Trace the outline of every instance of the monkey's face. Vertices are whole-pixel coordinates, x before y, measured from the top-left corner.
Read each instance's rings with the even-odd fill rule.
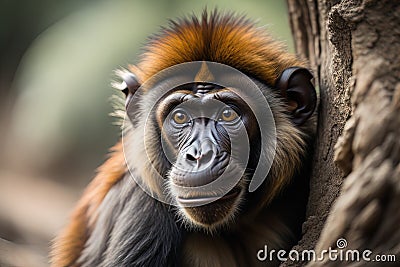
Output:
[[[168,174],[168,190],[178,205],[183,216],[191,222],[202,226],[211,227],[225,222],[232,217],[240,203],[246,187],[246,181],[245,177],[248,173],[248,160],[245,151],[251,149],[253,155],[257,154],[256,142],[249,143],[248,139],[255,140],[258,133],[258,127],[252,111],[244,101],[232,91],[210,83],[192,83],[183,86],[171,93],[160,102],[156,109],[156,116],[161,135],[164,153],[172,164]]]
[[[137,80],[132,73],[122,73],[123,82],[120,87],[127,95],[127,114],[132,128],[123,144],[128,167],[135,181],[150,195],[163,202],[177,206],[180,216],[191,225],[195,225],[210,230],[227,223],[233,219],[243,202],[247,211],[254,202],[256,207],[268,204],[290,180],[300,163],[300,156],[303,152],[303,140],[298,125],[304,123],[314,110],[316,97],[314,88],[310,82],[311,76],[307,70],[300,68],[288,68],[277,81],[277,88],[272,88],[225,65],[209,62],[193,62],[178,65],[161,73],[142,85]]]

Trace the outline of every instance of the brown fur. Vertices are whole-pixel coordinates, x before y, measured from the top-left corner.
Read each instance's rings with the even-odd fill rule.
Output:
[[[76,261],[79,257],[83,249],[92,227],[95,222],[97,215],[97,209],[110,189],[123,177],[127,170],[122,149],[122,143],[118,142],[111,150],[112,152],[110,157],[98,170],[98,174],[88,186],[73,212],[71,216],[70,223],[59,235],[55,241],[53,247],[51,254],[51,266],[77,266]]]

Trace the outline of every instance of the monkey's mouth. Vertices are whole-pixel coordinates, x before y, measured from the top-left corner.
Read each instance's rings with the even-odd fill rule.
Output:
[[[177,197],[177,202],[181,205],[184,216],[188,218],[194,224],[208,230],[213,229],[219,226],[228,223],[232,219],[241,197],[242,189],[238,185],[222,197],[201,196],[193,197]]]
[[[241,190],[239,187],[234,188],[224,195],[220,196],[207,196],[203,195],[191,196],[184,196],[186,197],[179,196],[176,198],[178,203],[182,205],[184,207],[193,207],[202,206],[216,202],[216,203],[220,203],[228,201],[231,201],[237,198],[240,194]]]

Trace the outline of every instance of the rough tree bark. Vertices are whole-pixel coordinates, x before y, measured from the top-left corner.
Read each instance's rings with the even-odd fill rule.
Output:
[[[347,242],[345,249],[372,250],[371,260],[375,254],[391,254],[396,256],[396,262],[380,262],[378,266],[400,266],[400,55],[400,2],[391,0],[355,0],[351,1],[307,0],[287,0],[291,25],[294,36],[297,53],[309,60],[320,90],[319,123],[316,141],[311,189],[307,212],[307,219],[303,226],[303,237],[294,249],[301,251],[315,248],[317,253],[329,248],[338,249],[337,239],[344,238]],[[379,262],[373,261],[369,262],[329,261],[310,261],[307,266],[377,266]],[[281,266],[302,266],[308,263],[288,261]]]

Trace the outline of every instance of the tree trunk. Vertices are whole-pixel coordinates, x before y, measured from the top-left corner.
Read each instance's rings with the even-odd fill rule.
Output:
[[[310,195],[307,210],[307,219],[303,226],[303,237],[294,249],[301,251],[315,249],[317,257],[322,250],[330,247],[339,251],[358,250],[360,254],[367,249],[371,251],[370,261],[330,260],[325,256],[324,260],[300,261],[286,261],[283,266],[316,266],[377,266],[375,255],[395,255],[396,261],[380,262],[378,266],[399,266],[400,258],[400,66],[400,2],[391,0],[338,1],[320,0],[288,0],[289,16],[298,54],[309,59],[320,94],[319,116]]]

